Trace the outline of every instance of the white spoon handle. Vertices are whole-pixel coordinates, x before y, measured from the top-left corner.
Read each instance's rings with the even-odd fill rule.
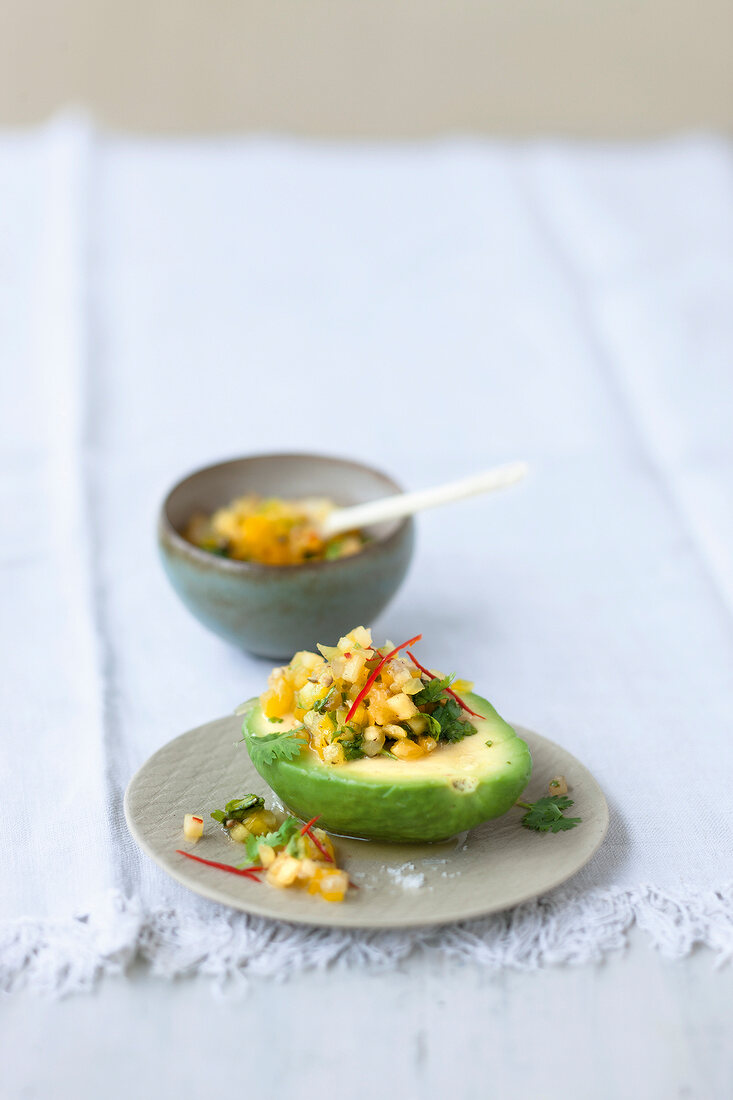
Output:
[[[403,517],[425,509],[438,506],[474,495],[492,491],[513,485],[524,477],[528,470],[528,463],[518,460],[442,486],[392,496],[341,509],[336,509],[325,518],[321,525],[322,537],[329,538],[346,531],[371,526],[385,521]]]

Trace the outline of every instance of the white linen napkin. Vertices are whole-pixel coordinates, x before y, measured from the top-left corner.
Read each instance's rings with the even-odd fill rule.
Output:
[[[141,953],[161,975],[279,973],[338,960],[386,965],[419,948],[498,966],[587,961],[620,946],[635,919],[670,956],[707,943],[723,960],[733,953],[731,722],[733,715],[733,447],[730,430],[733,407],[733,215],[730,147],[704,136],[633,148],[451,141],[411,146],[318,145],[265,139],[175,142],[112,139],[69,117],[38,131],[0,136],[0,357],[4,378],[1,481],[6,532],[0,577],[4,607],[0,808],[5,842],[0,850],[0,985],[79,990]],[[298,447],[352,455],[390,470],[408,487],[424,486],[514,457],[529,458],[534,476],[522,491],[421,516],[418,551],[407,585],[375,626],[377,637],[423,632],[430,663],[475,678],[503,715],[563,743],[590,767],[608,795],[613,820],[606,844],[570,886],[503,916],[425,933],[372,935],[310,931],[235,914],[184,891],[139,852],[126,831],[120,800],[131,775],[159,745],[261,691],[268,668],[204,632],[169,591],[155,555],[154,522],[161,495],[180,474],[219,456]]]

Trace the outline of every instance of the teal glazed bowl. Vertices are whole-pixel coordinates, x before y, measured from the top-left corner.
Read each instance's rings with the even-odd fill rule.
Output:
[[[289,657],[299,649],[314,649],[316,642],[333,643],[355,625],[369,625],[394,595],[408,570],[414,543],[414,522],[410,519],[396,520],[368,529],[370,540],[359,554],[340,559],[280,567],[232,560],[206,552],[192,544],[182,535],[193,513],[210,513],[247,493],[294,498],[324,495],[343,507],[403,491],[389,476],[367,466],[343,459],[307,454],[266,454],[237,459],[199,469],[175,485],[166,497],[159,516],[158,539],[165,572],[183,603],[205,627],[241,648],[262,657]]]

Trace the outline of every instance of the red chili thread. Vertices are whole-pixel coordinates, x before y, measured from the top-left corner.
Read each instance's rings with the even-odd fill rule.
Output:
[[[454,691],[453,692],[448,686],[445,690],[457,701],[462,708],[470,714],[483,720],[483,716],[472,710],[466,704]],[[409,650],[408,655],[417,667],[431,679],[436,679],[436,676],[423,666],[420,663]]]
[[[408,646],[417,642],[423,637],[421,633],[398,646],[380,660],[364,686],[355,699],[346,717],[346,725],[349,722],[359,705],[374,683],[385,664],[389,660],[401,650]]]
[[[208,866],[248,878],[253,881],[259,882],[260,880],[256,878],[255,872],[260,872],[265,869],[262,867],[254,866],[247,868],[238,868],[227,864],[205,859],[183,850],[176,850],[177,854],[181,854],[187,858]]]
[[[324,856],[328,862],[334,862],[331,856],[315,835],[311,832],[311,826],[317,821],[320,816],[320,814],[314,817],[301,828],[300,833],[302,835],[307,835],[313,843]]]

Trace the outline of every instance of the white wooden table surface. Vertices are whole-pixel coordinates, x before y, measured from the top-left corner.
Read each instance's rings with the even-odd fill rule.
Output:
[[[283,983],[252,977],[247,993],[218,998],[203,978],[163,981],[135,964],[126,978],[108,978],[93,992],[57,1001],[20,992],[0,998],[0,1100],[201,1097],[425,1097],[611,1100],[728,1100],[733,1094],[733,966],[715,970],[709,949],[667,962],[650,945],[668,938],[680,956],[694,940],[731,944],[722,901],[696,925],[707,892],[730,878],[731,822],[723,813],[728,784],[720,764],[730,749],[733,453],[730,442],[733,251],[730,149],[712,138],[625,150],[452,144],[399,151],[220,142],[207,146],[109,140],[74,124],[0,140],[0,356],[19,409],[0,402],[4,514],[34,506],[3,563],[4,603],[19,610],[4,651],[0,701],[12,718],[0,743],[6,829],[0,911],[35,942],[38,984],[74,949],[82,986],[106,953],[80,960],[70,913],[95,913],[98,896],[114,890],[143,916],[109,925],[129,958],[161,912],[177,913],[183,945],[217,917],[140,858],[123,825],[120,796],[131,774],[160,744],[258,692],[267,669],[205,634],[166,588],[152,542],[156,505],[166,486],[189,467],[239,452],[284,448],[340,452],[387,467],[414,488],[521,455],[539,472],[524,494],[505,494],[499,509],[423,517],[414,568],[400,596],[376,626],[381,637],[429,636],[436,665],[486,677],[498,709],[582,755],[609,795],[613,826],[596,860],[576,880],[581,887],[660,890],[626,952],[580,967],[495,971],[419,955],[395,971],[306,971]],[[27,807],[39,787],[55,792],[65,776],[57,827],[40,844],[25,826]],[[684,743],[692,730],[699,753],[695,775],[666,745]],[[340,418],[323,426],[324,395],[338,394]],[[161,968],[174,952],[164,937],[148,952]],[[582,943],[587,954],[601,941],[597,924]],[[25,962],[15,943],[12,964],[21,977]]]
[[[98,992],[57,1002],[24,995],[0,1002],[0,1038],[3,1100],[116,1100],[237,1095],[321,1100],[326,1095],[362,1100],[377,1096],[427,1100],[448,1096],[463,1100],[515,1097],[549,1100],[728,1100],[733,1093],[733,972],[713,969],[711,953],[702,949],[684,961],[667,961],[650,950],[641,933],[634,933],[629,951],[596,966],[546,969],[540,972],[490,971],[423,960],[410,961],[398,972],[368,975],[360,971],[301,975],[285,983],[253,979],[247,992],[223,1000],[204,979],[162,982],[137,969],[128,979],[108,980]]]

